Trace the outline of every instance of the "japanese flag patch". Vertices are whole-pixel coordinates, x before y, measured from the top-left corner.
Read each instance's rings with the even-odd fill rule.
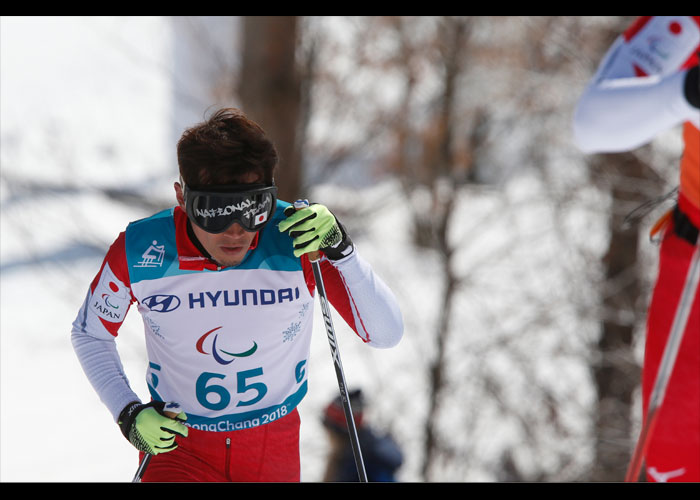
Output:
[[[90,309],[99,317],[104,320],[113,323],[121,323],[124,319],[130,304],[130,291],[114,274],[107,263],[105,263],[98,282],[92,294],[89,304]]]
[[[263,223],[267,221],[268,217],[267,212],[262,212],[264,213],[258,214],[255,217],[255,224],[256,226]]]

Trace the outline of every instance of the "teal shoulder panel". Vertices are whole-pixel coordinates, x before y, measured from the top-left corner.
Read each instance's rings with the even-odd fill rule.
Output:
[[[130,223],[126,229],[125,242],[127,260],[131,282],[135,283],[145,279],[156,279],[171,274],[173,270],[178,268],[178,263],[173,214],[174,209],[170,208],[146,218]]]

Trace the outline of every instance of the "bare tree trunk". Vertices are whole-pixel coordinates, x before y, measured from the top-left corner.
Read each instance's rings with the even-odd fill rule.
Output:
[[[436,331],[436,353],[429,366],[428,378],[430,390],[428,412],[425,423],[425,441],[422,474],[424,480],[429,481],[432,477],[432,472],[441,449],[437,422],[439,414],[441,397],[446,384],[445,375],[448,368],[445,358],[450,333],[452,329],[451,322],[455,291],[460,281],[452,269],[452,250],[448,242],[447,231],[451,218],[451,209],[457,192],[452,191],[446,201],[446,206],[440,221],[440,228],[437,232],[439,236],[434,243],[438,245],[443,267],[443,277],[444,281]]]
[[[280,158],[275,178],[280,199],[291,201],[300,197],[301,177],[300,119],[301,107],[301,91],[299,71],[297,65],[296,54],[298,31],[298,18],[294,16],[246,16],[243,21],[243,42],[239,92],[244,112],[252,119],[260,124],[275,144]]]
[[[426,231],[429,236],[430,245],[438,251],[441,259],[443,272],[443,289],[436,335],[437,352],[429,367],[429,380],[430,388],[428,413],[426,417],[425,428],[426,439],[422,473],[424,481],[432,478],[432,471],[441,448],[438,437],[437,419],[440,409],[440,401],[445,385],[445,374],[447,369],[445,357],[450,332],[454,293],[459,281],[453,270],[453,249],[449,241],[449,230],[458,189],[454,177],[453,142],[454,138],[452,110],[454,106],[456,81],[462,70],[461,55],[468,33],[468,21],[445,18],[444,23],[442,53],[444,68],[443,86],[440,104],[433,129],[428,131],[428,137],[433,137],[434,141],[426,141],[424,165],[428,170],[426,177],[432,192],[432,207],[423,214],[417,214],[416,227],[417,232]]]
[[[590,481],[623,481],[634,443],[631,415],[634,391],[638,387],[640,371],[635,361],[632,348],[634,331],[639,322],[638,318],[645,315],[646,302],[641,290],[642,279],[637,261],[640,234],[638,227],[624,227],[624,218],[633,208],[648,199],[650,193],[644,193],[644,186],[651,185],[651,169],[633,153],[603,155],[594,160],[596,170],[611,179],[612,203],[610,225],[611,236],[608,250],[604,258],[605,274],[605,285],[602,300],[603,311],[601,336],[598,343],[599,359],[592,367],[598,395],[598,411],[595,423],[596,455]]]

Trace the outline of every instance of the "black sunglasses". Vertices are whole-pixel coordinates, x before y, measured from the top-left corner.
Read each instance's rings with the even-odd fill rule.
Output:
[[[246,231],[256,232],[263,228],[272,217],[276,208],[277,187],[258,184],[243,184],[231,186],[217,186],[210,189],[193,190],[183,183],[183,194],[185,202],[187,215],[191,221],[206,232],[215,234],[224,232],[235,222],[239,223]]]

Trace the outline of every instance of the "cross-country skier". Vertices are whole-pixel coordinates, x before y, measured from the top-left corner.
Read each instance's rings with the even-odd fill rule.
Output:
[[[650,397],[695,248],[700,224],[700,94],[698,86],[698,54],[700,50],[700,16],[642,16],[616,40],[602,61],[596,74],[581,97],[574,117],[574,135],[579,146],[587,153],[627,151],[647,143],[661,132],[683,124],[684,151],[680,163],[680,181],[677,206],[654,226],[661,238],[658,275],[648,312],[646,344],[642,377],[643,417],[646,422]],[[646,452],[646,478],[651,481],[700,481],[700,293],[696,293],[675,364]]]
[[[326,293],[330,302],[367,345],[384,349],[398,344],[403,332],[402,317],[394,295],[360,255],[343,227],[325,206],[316,203],[295,212],[287,202],[277,200],[273,174],[278,161],[276,150],[261,128],[236,109],[221,109],[204,122],[185,131],[177,145],[180,180],[174,184],[177,206],[129,224],[112,245],[89,289],[72,329],[72,343],[85,373],[126,438],[143,454],[153,456],[141,480],[146,481],[300,481],[299,416],[296,407],[306,394],[315,287],[308,251],[320,251]],[[128,309],[134,302],[143,318],[148,359],[147,380],[151,401],[143,402],[129,386],[114,342]],[[180,405],[171,418],[164,413],[165,402]]]

